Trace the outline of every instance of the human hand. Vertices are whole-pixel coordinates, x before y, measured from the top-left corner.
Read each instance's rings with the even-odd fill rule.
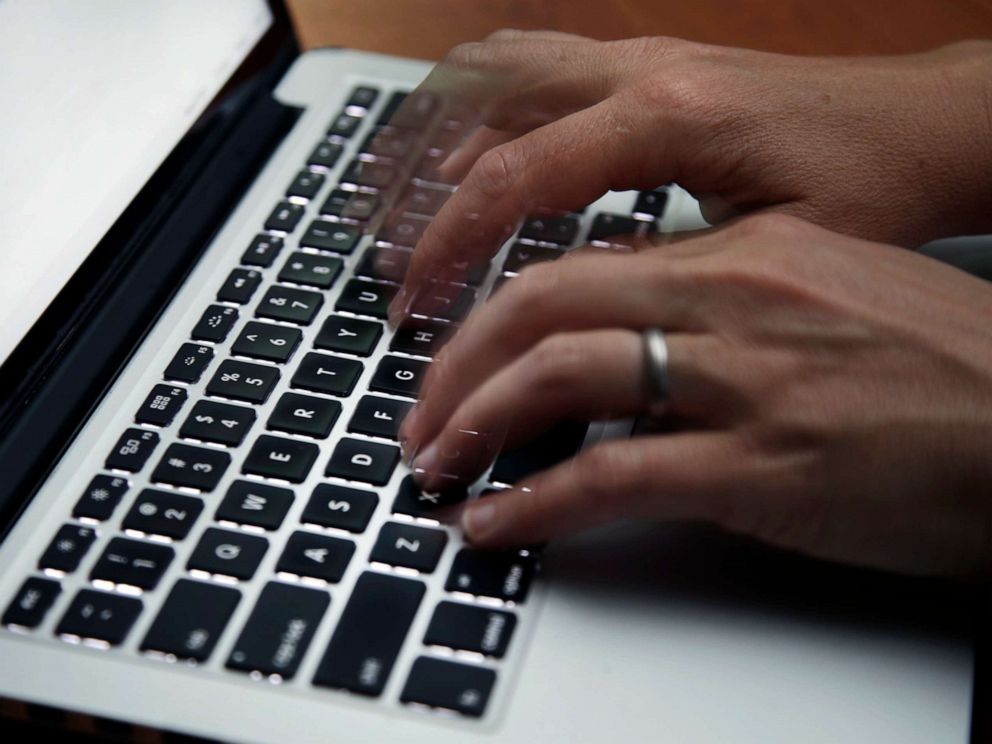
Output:
[[[664,328],[669,350],[670,414],[683,425],[675,432],[603,442],[507,491],[471,503],[463,512],[462,525],[471,542],[488,547],[529,544],[623,517],[704,520],[817,556],[913,573],[984,573],[992,564],[992,364],[992,291],[987,283],[916,253],[837,235],[792,218],[767,215],[749,217],[695,239],[625,255],[589,250],[526,269],[469,318],[431,365],[420,402],[400,432],[429,491],[445,476],[473,480],[491,456],[492,443],[514,445],[563,418],[591,420],[640,415],[648,403],[641,330]],[[442,455],[459,450],[455,461]]]
[[[609,190],[648,189],[675,181],[701,199],[704,215],[713,221],[743,212],[770,210],[793,215],[846,234],[910,247],[940,236],[992,230],[992,43],[971,42],[911,56],[863,58],[806,58],[710,46],[662,37],[603,42],[555,33],[505,31],[482,42],[457,46],[427,79],[421,89],[472,113],[478,128],[442,167],[446,178],[462,182],[420,239],[392,316],[399,318],[426,281],[451,278],[450,264],[477,263],[489,258],[526,214],[578,209]]]

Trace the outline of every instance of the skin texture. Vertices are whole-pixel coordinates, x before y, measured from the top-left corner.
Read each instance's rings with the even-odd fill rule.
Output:
[[[992,184],[992,42],[965,42],[920,55],[868,58],[805,58],[710,46],[661,37],[605,42],[546,32],[503,31],[482,42],[457,46],[426,80],[420,91],[441,97],[454,109],[468,112],[477,129],[443,169],[460,187],[433,221],[417,247],[402,291],[393,305],[393,318],[399,318],[429,278],[451,278],[450,262],[487,260],[527,213],[578,209],[611,189],[647,189],[675,181],[700,198],[710,222],[764,209],[790,214],[849,235],[911,247],[940,236],[989,231]]]
[[[670,352],[671,412],[682,424],[677,432],[602,443],[506,492],[473,503],[464,511],[462,525],[472,542],[489,547],[529,544],[619,518],[699,519],[817,556],[901,571],[926,574],[986,574],[992,557],[992,509],[990,505],[992,426],[992,293],[985,282],[912,252],[837,235],[794,218],[766,215],[749,217],[704,237],[670,246],[643,246],[635,255],[591,252],[526,269],[465,323],[427,374],[423,402],[403,425],[408,447],[432,442],[413,463],[429,487],[456,476],[468,481],[479,475],[492,441],[519,442],[555,419],[625,417],[644,411],[648,395],[638,330],[654,326],[665,328]]]
[[[640,415],[649,405],[640,332],[662,327],[668,339],[672,432],[601,444],[513,489],[468,505],[461,518],[468,540],[485,547],[523,546],[620,518],[704,520],[815,556],[916,574],[987,575],[992,567],[992,461],[986,456],[992,442],[992,293],[986,283],[889,243],[910,247],[939,236],[992,230],[992,44],[975,42],[908,57],[852,59],[796,58],[654,38],[603,43],[559,34],[507,32],[455,49],[422,88],[463,113],[476,128],[440,169],[459,185],[418,243],[390,318],[398,323],[436,280],[457,279],[450,267],[489,259],[525,215],[580,208],[611,189],[646,189],[676,181],[698,197],[716,230],[662,247],[635,240],[630,254],[583,248],[558,261],[526,269],[469,318],[431,365],[418,405],[404,423],[400,437],[427,489],[476,478],[501,448],[524,440],[562,419],[599,420]]]

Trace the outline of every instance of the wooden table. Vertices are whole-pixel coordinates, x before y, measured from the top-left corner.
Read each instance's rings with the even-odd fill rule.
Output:
[[[434,60],[460,42],[476,40],[499,28],[552,29],[603,39],[663,34],[704,42],[799,54],[879,54],[918,51],[966,38],[992,38],[992,0],[287,0],[304,48],[333,45]]]

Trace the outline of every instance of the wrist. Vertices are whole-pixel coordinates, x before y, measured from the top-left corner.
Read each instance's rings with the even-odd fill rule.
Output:
[[[942,103],[936,124],[934,154],[945,161],[941,169],[945,175],[934,188],[943,193],[941,207],[943,222],[938,231],[944,235],[992,233],[992,116],[992,41],[968,41],[951,44],[932,53],[939,57],[937,84],[942,93],[937,99]]]

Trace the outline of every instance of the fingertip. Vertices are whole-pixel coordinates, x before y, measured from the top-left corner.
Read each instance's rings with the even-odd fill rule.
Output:
[[[500,508],[492,497],[487,497],[467,505],[462,512],[460,523],[463,533],[469,542],[480,547],[492,542],[494,537],[498,535],[500,527]]]

